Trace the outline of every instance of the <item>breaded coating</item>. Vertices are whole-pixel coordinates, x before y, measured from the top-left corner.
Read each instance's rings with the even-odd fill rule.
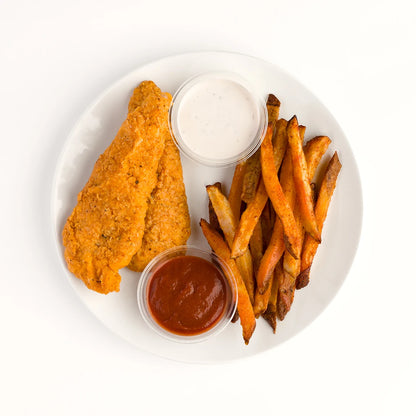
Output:
[[[171,96],[162,92],[153,82],[147,81],[140,84],[135,93],[140,98],[140,105],[127,116],[114,140],[97,161],[89,180],[78,196],[78,201],[63,230],[63,243],[65,247],[65,257],[69,270],[86,284],[88,288],[104,294],[119,290],[121,277],[117,271],[128,265],[132,257],[141,247],[149,198],[156,184],[159,161],[162,155],[168,130],[167,117]]]
[[[165,148],[159,163],[157,184],[151,195],[145,222],[145,230],[142,245],[138,252],[133,258],[128,267],[132,270],[141,272],[152,259],[158,254],[167,249],[186,243],[191,233],[190,224],[190,219],[185,190],[182,168],[179,152],[169,133],[166,139]],[[134,93],[129,104],[129,111],[134,111],[136,105],[140,105],[140,101]]]

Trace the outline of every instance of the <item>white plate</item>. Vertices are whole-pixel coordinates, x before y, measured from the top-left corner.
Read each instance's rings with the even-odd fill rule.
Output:
[[[66,275],[77,294],[95,316],[113,332],[143,350],[171,359],[189,362],[217,362],[246,357],[273,348],[297,334],[316,318],[332,300],[344,281],[354,258],[360,235],[362,215],[362,197],[359,175],[353,155],[345,136],[335,119],[316,97],[291,76],[275,66],[258,59],[238,54],[222,52],[200,52],[169,57],[142,66],[117,82],[106,91],[88,108],[70,134],[57,165],[52,195],[52,212],[57,247]],[[216,338],[203,343],[186,345],[173,343],[162,338],[150,330],[140,316],[136,300],[136,288],[140,275],[125,269],[121,270],[122,280],[120,292],[107,295],[101,295],[89,290],[67,270],[63,257],[61,234],[65,222],[76,203],[77,194],[84,186],[98,157],[112,141],[126,115],[129,98],[134,88],[143,80],[151,79],[164,91],[174,92],[187,78],[198,73],[213,70],[235,71],[246,78],[265,96],[271,91],[282,101],[281,116],[287,118],[296,114],[300,123],[307,126],[306,139],[321,134],[329,135],[332,141],[327,157],[337,150],[343,166],[323,231],[323,240],[313,264],[310,284],[305,288],[296,292],[293,306],[284,321],[278,323],[277,333],[273,334],[267,323],[262,319],[258,320],[257,328],[248,347],[243,344],[240,324],[231,324]],[[232,168],[210,168],[197,165],[182,157],[186,188],[192,221],[192,235],[188,243],[204,248],[208,248],[198,225],[200,218],[207,218],[207,198],[204,185],[218,181],[224,182],[228,188],[233,172]]]

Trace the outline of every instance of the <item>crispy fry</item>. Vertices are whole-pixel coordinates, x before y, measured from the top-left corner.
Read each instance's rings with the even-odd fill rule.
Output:
[[[286,251],[283,257],[283,274],[280,278],[280,284],[279,288],[281,288],[278,293],[278,312],[279,320],[283,320],[285,316],[289,311],[293,302],[294,298],[294,294],[297,283],[297,277],[300,271],[300,259],[295,259]],[[304,234],[303,232],[301,235],[301,240],[303,243]]]
[[[256,278],[258,293],[263,294],[268,289],[271,278],[275,267],[278,262],[282,256],[285,249],[285,244],[284,240],[283,227],[281,221],[277,218],[276,218],[271,239],[269,244],[260,263],[259,269]]]
[[[311,185],[312,194],[313,198],[314,204],[316,204],[317,194],[317,188],[316,183],[312,182]]]
[[[276,266],[274,271],[271,290],[267,308],[263,315],[264,319],[269,323],[272,328],[274,333],[276,332],[276,328],[277,306],[278,282],[279,276],[283,272],[282,267],[282,263],[283,262],[279,261]]]
[[[266,204],[268,197],[263,180],[261,179],[254,198],[251,203],[248,204],[246,209],[241,216],[240,222],[237,228],[232,246],[232,251],[231,256],[234,258],[241,256],[247,248],[254,229]]]
[[[268,207],[269,211],[270,225],[271,229],[273,228],[275,221],[277,217],[276,213],[270,200],[269,199]],[[270,235],[271,237],[271,232]]]
[[[296,254],[296,259],[287,250],[284,254],[283,268],[293,276],[297,276],[300,270],[300,256],[302,248],[303,238],[303,227],[300,218],[299,205],[297,202],[297,197],[295,189],[293,173],[293,167],[291,149],[288,148],[283,162],[280,174],[280,182],[286,198],[294,214],[296,226],[296,231],[297,235],[296,246],[293,247]],[[302,141],[306,128],[303,126],[299,126],[299,133]]]
[[[294,189],[293,168],[290,149],[288,149],[281,171],[281,185],[290,204],[294,204],[294,214],[296,221],[299,238],[296,253],[300,255],[297,260],[286,251],[283,257],[283,266],[284,274],[280,277],[281,285],[281,289],[278,296],[279,319],[283,320],[285,316],[289,311],[294,298],[294,290],[298,283],[298,278],[301,268],[301,261],[300,257],[305,233],[302,226],[299,203],[296,199],[296,195],[291,195],[292,190]],[[312,139],[305,147],[305,160],[311,164],[307,164],[309,178],[313,177],[320,160],[329,145],[329,139],[324,137]],[[305,129],[299,126],[300,139],[303,140]]]
[[[281,168],[279,177],[281,186],[289,205],[293,212],[296,204],[296,193],[294,183],[293,174],[293,170],[292,157],[290,148],[288,148],[284,157]],[[299,126],[299,131],[300,139],[303,140],[306,128],[305,126]]]
[[[248,159],[246,165],[247,165],[244,177],[241,195],[241,199],[248,204],[253,200],[261,175],[260,150],[258,150],[255,154]],[[273,133],[278,122],[280,107],[280,102],[274,94],[269,94],[267,101],[267,108],[269,124]],[[283,157],[282,155],[286,149],[286,142],[287,144],[286,133],[281,133],[276,139],[277,146],[276,147],[276,153],[275,157],[276,161],[276,166],[280,164]],[[278,123],[282,126],[282,122]],[[280,126],[280,132],[282,129]],[[278,161],[280,157],[280,163]]]
[[[293,302],[294,295],[296,283],[296,278],[292,276],[284,270],[281,276],[279,276],[278,288],[277,307],[277,314],[278,318],[282,321],[287,313],[290,309]]]
[[[235,262],[231,257],[231,253],[227,244],[217,232],[215,232],[205,220],[201,219],[200,224],[202,230],[209,244],[214,251],[230,268],[236,280],[238,295],[238,311],[243,332],[243,337],[246,344],[248,344],[256,326],[256,322],[251,302],[246,288],[239,271]]]
[[[286,130],[287,126],[287,121],[284,119],[279,119],[276,124],[275,131],[273,135],[272,141],[273,145],[273,155],[276,171],[278,172],[286,152],[287,146],[287,134]]]
[[[209,211],[209,222],[212,228],[214,229],[221,234],[222,234],[222,232],[217,216],[213,207],[212,204],[211,200],[209,198],[209,203],[208,207]],[[222,185],[220,182],[216,182],[216,183],[211,186],[213,186],[217,188],[221,191],[222,191]]]
[[[338,157],[337,152],[335,152],[328,165],[324,177],[319,193],[315,208],[315,213],[318,227],[320,232],[321,232],[326,218],[329,205],[335,188],[338,175],[342,166]],[[299,289],[307,285],[309,281],[309,274],[312,263],[318,247],[319,243],[307,235],[304,242],[301,258],[301,273],[298,278],[297,285]]]
[[[261,174],[260,155],[260,150],[257,150],[246,162],[246,167],[242,187],[241,200],[249,204],[254,198]]]
[[[273,312],[277,312],[277,306],[278,288],[279,280],[282,274],[283,274],[283,271],[282,258],[276,265],[274,272],[272,283],[272,287],[268,305],[268,309]]]
[[[261,226],[260,221],[258,221],[253,231],[249,244],[252,257],[253,264],[254,274],[257,274],[261,259],[263,255],[263,241],[262,230]]]
[[[310,274],[311,266],[308,267],[300,272],[296,279],[295,286],[296,284],[296,289],[299,290],[305,287],[309,284],[310,278]]]
[[[294,297],[294,286],[298,286],[305,283],[305,279],[308,275],[308,271],[300,275],[301,265],[301,258],[295,259],[287,252],[284,252],[283,267],[285,272],[281,279],[281,285],[284,289],[279,294],[279,319],[283,320],[285,316],[289,311]],[[324,136],[320,136],[309,141],[304,147],[305,159],[308,164],[308,173],[310,180],[314,176],[318,165],[330,142],[328,138]],[[302,227],[300,213],[299,203],[295,203],[294,213],[299,232],[299,245],[296,250],[301,251],[304,239],[305,233]],[[300,132],[301,139],[303,139],[301,130]],[[284,186],[282,182],[282,187]]]
[[[232,211],[237,222],[239,221],[240,217],[242,189],[246,168],[246,163],[245,161],[238,164],[235,169],[233,179],[232,181],[228,198]]]
[[[259,292],[258,287],[256,288],[254,305],[253,308],[255,317],[257,318],[266,311],[268,305],[269,297],[270,299],[272,285],[270,284],[269,284],[265,292],[262,294]]]
[[[207,186],[206,189],[219,223],[220,227],[224,234],[225,238],[230,248],[234,239],[236,227],[236,221],[232,212],[230,204],[228,200],[216,186]],[[254,303],[254,282],[252,258],[249,250],[247,249],[242,256],[236,259],[236,263],[247,289],[251,302]]]
[[[274,222],[272,219],[271,214],[271,209],[273,212],[273,208],[270,209],[270,200],[268,200],[265,206],[261,215],[259,223],[260,223],[262,231],[263,243],[263,251],[265,251],[268,246],[269,245],[273,230]]]
[[[280,291],[278,296],[279,310],[279,318],[281,321],[290,309],[294,298],[294,291],[296,283],[296,279],[300,272],[302,246],[305,233],[302,226],[299,208],[299,204],[295,205],[294,213],[296,220],[298,236],[298,246],[295,248],[299,256],[297,260],[286,251],[283,256],[283,267],[284,273],[281,279],[282,290]]]
[[[284,263],[284,270],[294,277],[298,276],[300,272],[300,266],[301,262],[300,258],[304,239],[304,231],[301,224],[299,212],[296,205],[295,209],[295,213],[297,221],[298,235],[298,245],[296,248],[296,252],[298,253],[298,257],[296,260],[289,252],[285,251],[283,265]]]
[[[241,256],[236,259],[236,264],[239,269],[246,287],[252,304],[254,303],[254,294],[255,286],[253,264],[251,255],[250,250],[247,249],[245,253]]]
[[[306,127],[303,125],[299,125],[299,134],[302,142],[303,142],[306,130]]]
[[[267,307],[266,311],[262,313],[263,318],[268,322],[271,327],[273,331],[273,333],[276,333],[276,327],[277,321],[276,323],[277,313],[275,312],[271,312],[268,307]]]
[[[300,138],[298,122],[295,115],[288,123],[287,129],[288,137],[288,142],[291,150],[294,182],[296,189],[302,221],[302,223],[305,229],[315,240],[320,241],[320,232],[318,228],[313,208],[313,201],[308,172],[305,157],[302,146],[302,142]]]
[[[297,243],[297,237],[295,219],[292,211],[286,199],[277,176],[277,171],[274,163],[273,154],[273,149],[271,139],[271,130],[269,127],[261,147],[261,161],[263,180],[274,209],[282,222],[284,232],[286,249],[295,257],[297,257],[293,249]]]
[[[271,124],[273,131],[274,129],[277,121],[279,117],[280,107],[280,102],[277,98],[277,97],[272,94],[268,95],[267,103],[268,117],[268,122],[270,126]]]
[[[316,170],[323,156],[327,150],[329,145],[332,141],[326,136],[318,136],[308,141],[305,145],[304,150],[305,158],[307,166],[309,181],[312,182]]]
[[[282,189],[282,190],[291,209],[294,210],[296,199],[296,191],[294,186],[293,173],[293,169],[291,152],[290,148],[288,148],[282,163],[279,179]]]
[[[220,227],[224,234],[225,239],[230,246],[234,238],[236,227],[236,221],[232,212],[229,202],[218,187],[215,185],[209,185],[205,187]]]

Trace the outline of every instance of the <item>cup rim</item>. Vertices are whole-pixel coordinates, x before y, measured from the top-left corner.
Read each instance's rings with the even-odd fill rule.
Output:
[[[143,271],[140,277],[137,288],[137,300],[140,313],[143,319],[151,330],[164,338],[174,342],[187,344],[205,341],[222,332],[228,325],[231,321],[236,311],[238,298],[237,286],[235,278],[229,266],[218,256],[213,252],[201,249],[191,245],[182,245],[168,249],[157,255],[150,261]],[[177,256],[194,256],[199,257],[211,262],[219,269],[228,285],[230,292],[230,301],[226,306],[221,317],[215,325],[206,331],[193,335],[184,335],[176,334],[165,329],[154,319],[149,309],[147,299],[147,291],[154,269],[166,260]],[[212,257],[219,265],[218,267],[213,261],[206,258],[208,256]]]
[[[171,103],[168,114],[168,125],[171,136],[176,145],[185,156],[194,161],[203,165],[213,167],[224,167],[233,166],[246,160],[254,154],[260,146],[266,133],[268,124],[268,115],[266,101],[256,93],[250,82],[240,75],[231,71],[210,71],[196,74],[183,82],[174,94]],[[227,79],[237,83],[246,89],[253,99],[257,104],[260,118],[260,122],[256,134],[248,147],[233,157],[222,159],[207,158],[193,151],[182,139],[177,121],[177,112],[181,102],[185,96],[187,91],[199,82],[210,77]]]

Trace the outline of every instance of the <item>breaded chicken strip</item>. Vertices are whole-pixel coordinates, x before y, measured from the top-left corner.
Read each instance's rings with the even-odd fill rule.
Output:
[[[132,257],[141,247],[149,198],[156,184],[159,161],[162,155],[168,130],[167,117],[171,96],[162,92],[153,82],[145,81],[136,90],[136,94],[141,97],[140,105],[127,116],[114,140],[97,161],[89,180],[78,196],[78,202],[63,229],[63,243],[65,247],[65,258],[69,269],[75,276],[84,281],[87,287],[98,292],[107,294],[112,291],[118,291],[121,278],[117,270],[128,265]]]
[[[169,133],[166,138],[164,151],[160,160],[157,174],[158,178],[156,186],[151,195],[145,222],[145,230],[142,245],[138,252],[133,258],[128,267],[132,270],[137,271],[142,271],[152,258],[166,249],[185,244],[189,237],[191,232],[190,227],[190,219],[183,179],[182,167],[179,152]],[[129,111],[134,111],[137,105],[140,105],[140,98],[134,93],[129,104]]]

